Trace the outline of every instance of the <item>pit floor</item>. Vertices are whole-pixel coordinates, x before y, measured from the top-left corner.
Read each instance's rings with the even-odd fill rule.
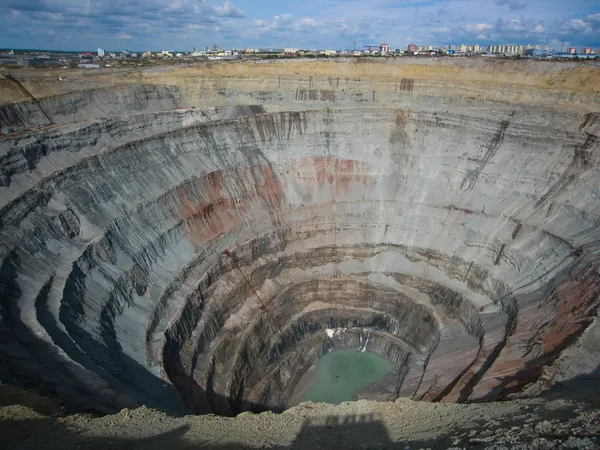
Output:
[[[303,377],[294,396],[297,402],[303,402],[308,401],[335,404],[353,400],[353,396],[358,389],[369,385],[381,379],[393,369],[391,363],[378,355],[353,348],[352,349],[336,350],[324,354],[316,363]]]

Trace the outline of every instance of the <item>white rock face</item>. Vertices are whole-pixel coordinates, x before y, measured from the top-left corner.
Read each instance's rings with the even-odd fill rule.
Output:
[[[449,68],[441,61],[432,73],[406,65],[379,79],[377,63],[365,63],[360,78],[309,75],[286,63],[265,66],[261,91],[254,90],[256,65],[231,65],[228,81],[207,72],[141,73],[142,83],[118,87],[99,79],[97,90],[70,92],[38,99],[38,107],[51,126],[32,113],[17,117],[11,112],[25,108],[25,100],[0,107],[10,133],[0,139],[0,257],[0,358],[2,379],[33,383],[57,393],[70,407],[110,412],[143,403],[177,413],[193,411],[235,414],[242,410],[284,409],[297,382],[320,355],[332,348],[354,347],[379,354],[394,363],[387,400],[400,396],[439,401],[495,400],[540,387],[576,351],[596,360],[561,377],[563,383],[597,367],[597,333],[588,330],[584,346],[574,344],[597,314],[600,199],[598,116],[574,90],[570,102],[561,103],[569,89],[540,93],[529,64],[521,66],[527,87],[506,83],[495,86],[510,100],[474,98],[469,89],[445,94],[463,83],[453,70],[484,70],[485,66]],[[359,70],[350,62],[315,65],[322,73]],[[407,82],[400,71],[422,74]],[[511,68],[497,67],[501,79]]]

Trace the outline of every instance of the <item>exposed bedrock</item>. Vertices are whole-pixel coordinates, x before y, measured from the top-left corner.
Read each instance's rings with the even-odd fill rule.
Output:
[[[564,91],[547,90],[557,106],[551,108],[531,78],[557,75],[524,73],[512,84],[497,84],[511,101],[480,100],[464,93],[473,93],[440,62],[439,72],[406,81],[404,76],[378,78],[376,63],[364,63],[360,84],[328,78],[329,91],[311,92],[325,81],[285,63],[266,66],[262,106],[214,106],[232,101],[232,91],[249,105],[259,103],[255,65],[213,66],[215,88],[209,93],[210,69],[199,69],[198,88],[189,72],[175,72],[173,86],[143,83],[159,72],[142,72],[140,84],[118,83],[101,71],[94,91],[81,95],[89,77],[74,80],[75,91],[36,97],[56,81],[8,78],[2,128],[10,133],[0,139],[0,378],[57,394],[71,409],[109,412],[146,403],[178,415],[189,412],[233,415],[245,410],[282,410],[294,403],[297,383],[323,353],[335,348],[355,348],[388,358],[394,371],[356,395],[390,401],[398,397],[447,402],[488,401],[551,388],[597,370],[600,363],[597,320],[600,286],[597,266],[600,253],[600,120],[571,81],[579,69],[561,72]],[[222,94],[220,67],[237,67]],[[464,87],[463,94],[444,95],[450,82]],[[520,103],[523,79],[532,87],[524,96],[533,104]],[[310,87],[293,86],[294,80],[310,77]],[[373,91],[371,105],[355,92]],[[500,80],[515,68],[498,67]],[[282,70],[281,79],[271,75],[274,67]],[[405,66],[406,73],[427,73]],[[31,106],[42,115],[24,111]]]

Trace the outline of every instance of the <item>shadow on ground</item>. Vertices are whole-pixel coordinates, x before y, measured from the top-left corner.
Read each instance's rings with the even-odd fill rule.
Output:
[[[342,418],[335,416],[318,418],[318,423],[307,419],[291,444],[262,447],[257,442],[255,447],[250,441],[246,444],[230,443],[220,445],[214,442],[202,441],[201,429],[196,428],[190,437],[185,435],[190,431],[191,425],[187,424],[163,433],[141,439],[107,438],[91,437],[79,434],[60,423],[58,419],[51,418],[36,420],[14,421],[0,421],[0,449],[38,449],[71,448],[99,450],[104,449],[120,450],[131,449],[189,449],[208,448],[228,450],[235,449],[269,448],[282,450],[331,448],[394,449],[447,448],[450,444],[450,436],[428,441],[398,443],[391,440],[385,425],[369,416],[351,417]]]
[[[123,421],[123,415],[108,416],[103,420],[88,417],[79,422],[66,417],[37,415],[29,409],[18,407],[12,412],[0,411],[0,449],[12,450],[37,449],[61,449],[70,448],[99,450],[104,449],[122,450],[129,449],[192,449],[205,448],[229,450],[236,449],[268,448],[281,450],[306,449],[418,449],[422,448],[441,449],[452,447],[457,436],[463,436],[461,447],[470,440],[466,437],[473,428],[480,431],[490,429],[489,418],[481,417],[470,417],[465,426],[449,430],[433,439],[419,440],[393,441],[385,424],[374,415],[342,416],[322,416],[316,415],[307,417],[293,439],[294,430],[285,430],[285,421],[280,417],[271,422],[272,426],[260,442],[252,442],[240,426],[231,427],[232,433],[236,432],[241,435],[219,435],[211,430],[211,422],[190,417],[162,422],[161,415],[147,409],[148,417],[128,423]],[[548,394],[546,400],[560,399],[576,401],[576,405],[548,408],[545,401],[524,403],[519,413],[495,418],[494,428],[510,430],[515,425],[522,426],[526,417],[534,419],[534,424],[546,420],[567,420],[577,415],[577,411],[597,411],[600,406],[600,398],[595,390],[567,395]],[[432,430],[440,427],[434,416],[430,416]],[[136,435],[145,435],[155,429],[155,433],[149,437],[135,438]],[[45,414],[52,413],[44,403],[42,409]],[[246,425],[249,432],[254,423],[249,420]],[[282,444],[265,445],[269,441],[286,443]],[[256,425],[264,426],[265,422],[257,421]],[[86,430],[93,430],[94,436],[90,436]]]

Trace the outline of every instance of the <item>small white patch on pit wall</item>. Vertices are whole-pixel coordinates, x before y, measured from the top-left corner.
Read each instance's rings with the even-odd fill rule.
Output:
[[[346,331],[346,329],[344,328],[338,328],[334,329],[325,329],[325,332],[329,338],[333,338],[336,335],[338,335]]]
[[[367,335],[365,343],[362,349],[361,348],[361,352],[365,352],[367,348],[368,342],[371,334],[371,330],[370,329],[367,333]]]

